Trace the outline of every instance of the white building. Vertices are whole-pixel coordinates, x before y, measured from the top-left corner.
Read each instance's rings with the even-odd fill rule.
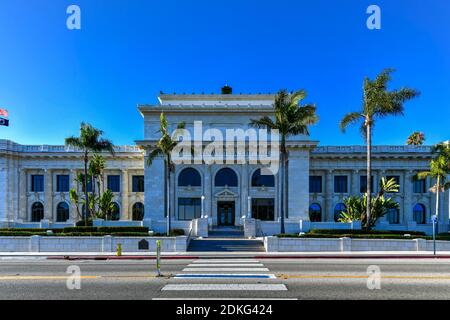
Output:
[[[250,163],[250,152],[248,147],[256,143],[251,137],[247,142],[245,163],[185,164],[176,165],[171,181],[170,200],[173,227],[190,230],[192,220],[207,215],[212,226],[240,226],[243,221],[242,217],[250,217],[257,219],[257,233],[274,234],[279,232],[280,192],[278,175],[261,175],[261,164]],[[81,154],[75,150],[61,146],[27,146],[0,139],[0,220],[3,224],[17,227],[62,226],[72,224],[77,218],[76,207],[70,203],[68,192],[75,185],[74,178],[83,168]],[[311,228],[347,228],[346,224],[336,222],[335,218],[340,214],[345,196],[363,194],[365,187],[366,152],[364,146],[322,146],[308,136],[296,136],[288,140],[289,156],[289,166],[286,221],[287,232],[297,232]],[[200,133],[204,146],[213,138],[204,136],[207,129],[217,129],[225,136],[225,129],[249,129],[250,119],[257,119],[265,115],[272,116],[273,95],[160,95],[158,105],[140,105],[138,108],[144,119],[144,139],[136,143],[151,149],[159,138],[159,116],[164,111],[173,131],[179,122],[183,121],[194,138],[193,121],[201,121],[203,129]],[[116,156],[104,155],[107,160],[105,183],[114,192],[117,209],[116,217],[120,221],[108,223],[122,225],[147,225],[157,231],[165,230],[166,201],[164,159],[158,157],[151,166],[146,166],[144,152],[137,146],[122,146],[116,148]],[[429,192],[432,181],[416,181],[412,179],[416,172],[428,169],[431,158],[431,148],[427,146],[374,146],[373,151],[373,178],[375,191],[381,177],[395,177],[401,186],[399,192],[391,195],[400,204],[400,210],[389,214],[379,222],[378,228],[394,230],[417,230],[431,233],[431,219],[435,206],[435,195]],[[449,223],[448,215],[449,199],[447,192],[440,204],[440,231],[447,231]]]

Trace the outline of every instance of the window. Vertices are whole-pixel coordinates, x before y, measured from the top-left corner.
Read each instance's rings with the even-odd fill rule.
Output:
[[[387,176],[386,179],[388,181],[392,179],[394,179],[397,185],[398,184],[400,187],[400,176]]]
[[[140,175],[138,176],[133,176],[132,179],[132,192],[144,192],[144,176],[140,176]]]
[[[142,203],[138,202],[134,204],[132,208],[132,219],[135,221],[142,221],[144,218],[144,206]]]
[[[274,221],[274,199],[270,198],[268,199],[262,198],[260,199],[252,199],[252,218],[261,220],[266,221]]]
[[[348,191],[348,177],[346,176],[335,176],[334,179],[334,192],[337,193],[347,193]]]
[[[113,192],[120,192],[120,176],[118,175],[108,175],[107,180],[107,188]]]
[[[228,168],[224,168],[220,170],[216,173],[215,180],[215,186],[218,187],[222,187],[226,186],[231,187],[237,187],[238,185],[238,179],[236,174],[232,169]]]
[[[339,220],[341,216],[342,212],[344,212],[346,211],[346,207],[345,204],[341,203],[338,203],[335,207],[334,212],[334,218],[335,222],[339,222]]]
[[[322,218],[322,209],[320,205],[316,203],[314,203],[310,205],[309,209],[309,213],[310,221],[313,222],[321,222]]]
[[[87,192],[92,192],[92,178],[90,178],[89,180],[88,178],[87,185]],[[84,180],[84,174],[81,175],[81,176],[83,180],[82,187],[81,185],[82,191],[83,193],[85,189]]]
[[[425,224],[426,222],[426,215],[425,206],[421,204],[416,204],[413,209],[413,215],[414,221],[418,224]]]
[[[40,222],[44,217],[44,208],[43,204],[39,202],[35,202],[32,206],[32,209],[31,222]]]
[[[416,193],[426,193],[426,180],[424,179],[414,179],[413,182],[413,192]]]
[[[57,181],[56,192],[69,192],[70,187],[69,184],[69,175],[57,175]]]
[[[178,177],[178,186],[185,187],[191,186],[193,187],[197,187],[201,186],[201,177],[199,173],[196,169],[192,168],[187,168],[183,170],[182,171]]]
[[[388,222],[391,224],[399,224],[399,210],[395,208],[391,209],[390,209],[387,214]]]
[[[360,176],[360,193],[366,193],[367,191],[367,177],[365,174],[364,176]],[[374,179],[372,175],[371,178],[371,185],[370,183],[371,189],[372,194],[374,191]]]
[[[113,204],[113,209],[109,211],[109,213],[107,215],[107,220],[117,221],[120,220],[120,209],[119,205],[115,202]]]
[[[201,199],[199,198],[179,198],[178,201],[178,219],[181,220],[190,220],[194,219],[202,217],[201,216]]]
[[[258,169],[253,173],[252,178],[252,187],[273,187],[275,186],[275,182],[274,175],[272,174],[264,174],[266,175],[261,174],[261,169]]]
[[[57,222],[66,222],[68,219],[69,221],[69,207],[67,203],[66,202],[62,202],[57,205]]]
[[[44,190],[44,176],[42,175],[32,175],[31,178],[31,191],[34,192],[43,192]]]
[[[322,193],[322,177],[320,176],[310,176],[309,179],[309,192],[312,193]]]

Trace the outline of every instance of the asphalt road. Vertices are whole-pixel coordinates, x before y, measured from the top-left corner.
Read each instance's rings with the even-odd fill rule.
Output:
[[[163,277],[156,277],[155,261],[66,261],[38,259],[20,260],[16,259],[0,260],[0,299],[39,299],[46,300],[69,299],[108,299],[133,300],[144,299],[276,299],[450,299],[450,260],[343,260],[259,259],[223,259],[182,260],[163,260],[161,265]],[[66,272],[70,266],[75,270],[79,269],[81,273],[80,283]],[[82,286],[76,289],[78,283]]]

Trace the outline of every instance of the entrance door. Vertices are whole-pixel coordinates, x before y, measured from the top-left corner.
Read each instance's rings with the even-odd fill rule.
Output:
[[[235,222],[235,203],[231,201],[221,201],[223,202],[218,202],[218,225],[221,226],[234,226]]]

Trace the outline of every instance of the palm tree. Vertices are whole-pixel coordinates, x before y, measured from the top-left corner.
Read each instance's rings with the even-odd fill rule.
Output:
[[[163,156],[165,158],[166,192],[167,214],[167,234],[169,237],[171,229],[170,198],[170,182],[171,174],[175,168],[175,164],[173,163],[171,154],[174,148],[178,145],[178,141],[172,139],[172,137],[169,132],[168,126],[168,122],[163,112],[160,117],[160,128],[158,132],[161,133],[161,136],[155,147],[150,152],[147,159],[147,165],[150,166],[152,165],[154,159],[159,156]],[[184,129],[186,123],[182,122],[177,125],[177,129]]]
[[[281,138],[280,147],[280,156],[281,166],[280,177],[281,203],[282,201],[280,216],[281,230],[281,234],[285,234],[285,225],[284,221],[287,202],[287,188],[288,158],[289,154],[286,145],[286,139],[290,136],[302,134],[309,135],[308,126],[315,124],[318,120],[316,112],[316,106],[312,104],[301,105],[301,101],[306,98],[307,94],[303,89],[290,95],[286,90],[280,90],[275,97],[274,106],[274,119],[268,116],[263,117],[257,120],[251,119],[250,125],[257,128],[265,128],[271,130],[278,130]]]
[[[82,122],[80,126],[80,136],[78,137],[72,136],[65,139],[65,145],[74,147],[80,149],[84,155],[83,159],[84,163],[84,177],[83,181],[84,185],[85,201],[85,211],[84,213],[87,226],[87,223],[89,202],[88,193],[88,174],[89,152],[102,152],[106,151],[114,155],[114,146],[110,140],[105,139],[100,137],[103,135],[103,131],[95,128],[91,125],[87,123]]]
[[[419,96],[419,92],[410,88],[402,88],[398,90],[388,91],[388,84],[391,80],[391,73],[395,70],[391,69],[385,69],[373,80],[366,77],[364,81],[363,90],[363,100],[362,109],[356,112],[350,112],[343,117],[340,123],[340,128],[343,133],[350,124],[361,123],[361,133],[366,140],[367,148],[367,186],[366,190],[367,196],[367,221],[371,221],[370,217],[371,211],[371,196],[372,190],[371,186],[372,180],[371,160],[372,142],[372,130],[375,124],[375,120],[392,115],[394,116],[403,115],[405,102]],[[371,226],[367,225],[368,229]]]
[[[440,143],[433,148],[433,153],[437,153],[436,158],[431,160],[430,165],[430,170],[426,171],[420,172],[414,178],[420,180],[424,179],[428,177],[436,180],[436,184],[430,189],[432,192],[436,193],[436,203],[435,214],[437,219],[439,216],[439,211],[440,193],[446,190],[450,189],[450,182],[446,182],[446,177],[450,172],[450,145],[446,143]]]
[[[425,136],[423,132],[421,132],[415,131],[417,132],[413,132],[408,138],[406,142],[407,145],[413,145],[417,146],[419,145],[423,145],[423,144],[425,140]]]

